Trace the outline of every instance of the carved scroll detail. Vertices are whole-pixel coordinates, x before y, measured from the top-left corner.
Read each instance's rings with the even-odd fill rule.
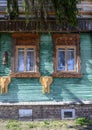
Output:
[[[11,77],[9,76],[4,76],[0,77],[0,93],[3,94],[1,93],[6,93],[7,95],[8,91],[8,86],[11,81]]]
[[[50,76],[41,76],[40,79],[40,81],[43,87],[42,92],[44,93],[48,92],[46,93],[50,93],[50,86],[53,81],[53,78]]]

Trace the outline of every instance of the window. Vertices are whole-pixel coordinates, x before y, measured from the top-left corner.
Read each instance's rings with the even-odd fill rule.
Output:
[[[28,77],[26,78],[31,77],[40,77],[39,68],[39,39],[40,39],[38,34],[24,33],[16,33],[12,34],[12,39],[13,37],[12,44],[12,70],[11,77]]]
[[[19,109],[19,118],[28,117],[32,117],[32,109]]]
[[[61,112],[61,118],[64,119],[75,119],[75,109],[62,109]]]
[[[76,72],[77,71],[76,67],[77,69],[76,64],[76,47],[74,46],[66,46],[68,47],[62,46],[57,46],[57,51],[56,49],[57,53],[56,51],[57,56],[56,60],[57,58],[57,71],[68,72]]]
[[[35,51],[35,47],[29,46],[17,46],[16,49],[16,71],[19,72],[36,72],[36,63],[35,58],[36,52]]]
[[[54,71],[52,75],[54,76],[52,77],[64,77],[68,78],[71,77],[69,78],[74,77],[81,78],[82,76],[82,74],[80,72],[81,68],[80,63],[80,43],[79,34],[53,34],[53,45],[54,51],[53,49],[54,55],[53,59],[54,67]]]

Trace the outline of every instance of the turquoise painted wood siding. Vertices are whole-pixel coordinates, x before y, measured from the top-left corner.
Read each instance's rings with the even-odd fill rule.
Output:
[[[88,33],[84,33],[80,35],[80,43],[81,63],[81,71],[83,75],[84,76],[80,79],[76,78],[54,78],[54,80],[51,86],[51,93],[49,94],[43,94],[42,91],[42,87],[39,81],[39,78],[16,78],[12,78],[12,81],[10,85],[9,86],[9,92],[6,96],[6,94],[0,95],[0,102],[21,102],[40,101],[72,101],[76,102],[76,101],[81,103],[83,100],[86,101],[91,101],[92,99],[92,35]],[[43,34],[40,38],[40,69],[41,75],[51,75],[53,71],[53,60],[52,62],[53,56],[53,51],[52,36],[47,34]],[[0,37],[0,76],[7,75],[11,72],[11,35],[9,34],[2,34]],[[5,49],[5,51],[7,50],[9,54],[9,62],[7,66],[2,65],[2,54]]]
[[[0,34],[0,76],[6,76],[10,74],[11,70],[11,34],[6,33],[8,34],[2,34],[4,33]],[[6,51],[8,52],[8,64],[7,65],[3,65],[2,62],[3,52]]]
[[[53,72],[53,64],[52,60],[53,50],[52,39],[51,35],[47,35],[43,34],[45,35],[41,35],[40,42],[40,71],[41,75],[45,76],[46,75],[47,76],[52,74]]]

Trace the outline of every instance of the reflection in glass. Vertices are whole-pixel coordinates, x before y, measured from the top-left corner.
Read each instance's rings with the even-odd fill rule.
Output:
[[[34,49],[27,49],[27,53],[26,64],[26,71],[34,71]]]
[[[65,49],[58,49],[58,70],[65,70]]]
[[[68,49],[68,70],[74,70],[74,49]]]
[[[24,71],[24,49],[20,48],[19,50],[18,48],[18,62],[17,71],[22,72]]]

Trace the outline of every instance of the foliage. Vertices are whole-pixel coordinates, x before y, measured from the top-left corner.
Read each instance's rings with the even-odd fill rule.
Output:
[[[50,122],[46,121],[43,121],[43,125],[41,126],[46,127],[50,127]]]
[[[77,21],[76,16],[78,12],[76,5],[80,0],[21,0],[23,1],[23,5],[24,11],[26,15],[26,20],[28,21],[30,15],[36,19],[37,20],[41,20],[43,26],[48,18],[48,10],[50,10],[50,6],[48,5],[52,5],[53,9],[55,12],[57,22],[61,24],[63,20],[64,20],[70,24],[75,25],[76,25]],[[18,0],[7,0],[7,11],[9,15],[13,15],[14,20],[15,19],[18,18],[19,10],[18,4]]]
[[[17,19],[19,14],[18,4],[18,0],[7,0],[7,13],[10,15],[10,19]]]
[[[81,125],[85,125],[89,124],[89,120],[87,118],[83,117],[79,118],[76,119],[76,124]]]
[[[89,125],[92,125],[92,119],[89,120]]]
[[[28,124],[29,128],[36,128],[37,126],[38,125],[34,123],[30,123]]]
[[[61,0],[52,0],[52,4],[53,3],[56,14],[57,19],[59,22],[60,24],[62,22],[62,18],[66,19],[64,20],[71,24],[75,25],[76,23],[76,16],[78,12],[76,5],[78,2],[78,0],[63,0],[65,1]]]
[[[0,120],[0,125],[2,130],[67,130],[65,129],[74,130],[72,129],[77,130],[92,130],[92,120],[89,120],[89,124],[79,125],[81,124],[76,125],[76,121],[74,120],[51,120],[37,121],[33,120],[35,121],[25,120],[24,119],[20,121],[19,120],[15,121],[17,120]],[[79,119],[80,118],[76,119],[79,120]]]
[[[12,130],[10,129],[15,130],[21,130],[20,125],[21,124],[17,121],[13,120],[9,120],[6,126],[9,130]]]

